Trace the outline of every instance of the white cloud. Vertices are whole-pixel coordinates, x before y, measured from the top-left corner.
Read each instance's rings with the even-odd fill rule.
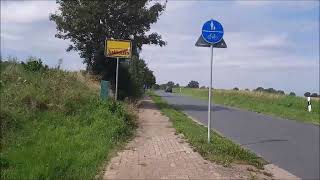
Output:
[[[166,13],[167,11],[172,12],[176,11],[180,9],[185,9],[192,6],[194,4],[198,2],[194,1],[188,1],[180,2],[182,1],[169,0],[167,3],[166,9]]]
[[[268,35],[262,38],[262,39],[252,45],[254,46],[262,48],[277,48],[287,46],[289,45],[288,38],[286,34],[282,34],[278,35],[279,34],[274,34],[272,35]]]
[[[238,0],[234,2],[239,5],[252,6],[262,6],[269,5],[273,2],[271,1],[255,0]]]
[[[55,1],[5,1],[1,1],[1,23],[30,23],[36,21],[47,19],[49,18],[49,13],[54,13],[57,8]]]
[[[315,23],[311,20],[288,21],[283,17],[275,18],[267,14],[268,10],[266,6],[261,13],[250,6],[250,9],[244,7],[236,4],[232,6],[210,2],[199,2],[192,6],[184,8],[178,8],[161,16],[159,22],[150,30],[159,32],[168,43],[167,47],[143,46],[142,56],[156,75],[158,83],[165,83],[171,81],[185,85],[191,80],[195,80],[199,81],[201,85],[208,85],[210,68],[210,53],[209,48],[198,48],[193,45],[200,35],[201,23],[207,19],[213,17],[220,20],[225,26],[225,40],[228,46],[228,49],[214,49],[214,67],[213,72],[214,86],[218,88],[232,88],[236,86],[241,88],[272,87],[288,91],[293,90],[300,93],[307,89],[311,91],[317,90],[319,80],[317,76],[319,69],[318,55],[314,56],[306,56],[302,44],[295,41],[297,30],[302,30],[297,27],[307,27],[302,24],[308,24],[308,30],[315,33],[319,23]],[[184,1],[175,1],[178,7],[183,6]],[[264,4],[258,4],[259,8],[267,5],[269,1]],[[303,34],[299,34],[299,38],[311,33],[310,32]],[[317,46],[316,41],[311,41],[312,46]],[[223,8],[223,5],[228,6],[228,8]],[[191,13],[202,11],[198,14]],[[277,31],[271,31],[274,27]],[[311,83],[304,83],[307,81]]]
[[[42,58],[44,63],[52,67],[56,66],[58,62],[58,59],[62,58],[63,60],[62,68],[69,70],[75,70],[84,69],[86,65],[82,64],[82,60],[76,52],[72,52],[66,53],[65,50],[70,42],[68,41],[55,38],[56,31],[54,22],[49,22],[49,14],[54,13],[57,8],[55,1],[1,1],[1,53],[4,57],[8,55],[17,56],[20,60],[24,60],[29,56],[36,56]]]
[[[295,10],[306,10],[311,8],[315,8],[319,7],[319,1],[281,1],[263,0],[238,0],[234,1],[236,5],[252,7],[274,6],[289,8]]]
[[[14,41],[22,39],[22,37],[18,35],[11,34],[7,33],[2,33],[1,31],[1,38],[4,38],[5,39]]]

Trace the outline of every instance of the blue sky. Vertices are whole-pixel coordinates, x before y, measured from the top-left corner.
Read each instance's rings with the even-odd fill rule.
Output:
[[[210,49],[195,47],[194,43],[200,35],[202,24],[212,18],[221,22],[225,31],[224,38],[228,46],[228,49],[214,49],[214,64],[213,83],[215,88],[232,88],[236,86],[242,88],[271,87],[284,90],[288,92],[293,91],[301,95],[306,91],[319,92],[319,1],[313,1],[199,1],[169,1],[166,10],[160,17],[159,21],[153,25],[151,32],[159,32],[168,43],[167,47],[144,46],[141,56],[145,59],[149,66],[155,73],[158,83],[164,83],[171,80],[184,85],[191,80],[197,80],[202,85],[207,86],[209,82],[210,60]],[[54,1],[27,1],[5,2],[1,1],[1,54],[4,58],[10,55],[23,59],[31,55],[40,57],[51,66],[55,66],[59,58],[63,58],[63,68],[70,70],[77,70],[85,67],[76,52],[66,53],[65,50],[69,42],[58,39],[54,37],[56,31],[54,23],[48,20],[49,13],[58,10]]]

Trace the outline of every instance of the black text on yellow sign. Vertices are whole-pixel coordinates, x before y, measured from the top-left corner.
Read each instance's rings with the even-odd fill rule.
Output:
[[[131,58],[131,41],[125,40],[106,40],[105,45],[105,53],[107,57],[112,57],[117,58],[115,57],[122,58]]]

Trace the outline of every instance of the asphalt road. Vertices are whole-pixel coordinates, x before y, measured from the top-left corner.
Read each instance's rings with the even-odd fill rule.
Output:
[[[216,105],[212,106],[213,111],[212,113],[211,126],[225,136],[237,143],[249,149],[262,157],[269,162],[278,166],[303,179],[319,179],[319,126],[301,123],[291,120],[282,119],[244,110]],[[170,104],[180,108],[188,115],[196,119],[202,123],[207,125],[207,101],[203,100],[199,100],[194,98],[180,95],[173,93],[166,93],[162,91],[158,91],[157,94],[159,95]]]

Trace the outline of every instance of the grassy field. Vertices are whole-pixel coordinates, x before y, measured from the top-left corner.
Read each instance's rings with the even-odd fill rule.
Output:
[[[312,99],[312,112],[307,112],[306,107],[307,103],[305,98],[285,95],[280,95],[268,93],[260,92],[245,91],[223,90],[213,90],[213,102],[219,104],[234,107],[240,108],[260,113],[271,115],[278,117],[300,121],[314,124],[319,125],[320,123],[320,103],[319,99]],[[201,99],[208,99],[208,89],[202,89],[182,88],[182,94],[190,96]],[[179,89],[175,87],[174,92],[176,93],[180,93]]]
[[[258,168],[262,168],[266,161],[252,153],[229,140],[223,137],[212,131],[213,134],[211,138],[212,143],[208,144],[207,141],[207,128],[195,122],[179,110],[174,108],[169,105],[163,100],[158,96],[153,93],[149,93],[150,96],[156,104],[167,117],[169,117],[178,133],[182,133],[193,147],[198,152],[206,159],[228,166],[232,163],[236,163],[247,164],[253,165]]]
[[[105,102],[99,101],[98,89],[93,88],[85,81],[80,81],[77,73],[64,72],[59,70],[52,69],[35,72],[31,72],[24,70],[20,64],[2,62],[0,65],[1,75],[0,87],[1,97],[1,107],[0,111],[1,129],[1,156],[0,160],[1,176],[4,179],[92,179],[102,170],[100,169],[113,152],[127,141],[133,134],[135,126],[134,121],[135,116],[126,110],[126,105],[122,103]]]

